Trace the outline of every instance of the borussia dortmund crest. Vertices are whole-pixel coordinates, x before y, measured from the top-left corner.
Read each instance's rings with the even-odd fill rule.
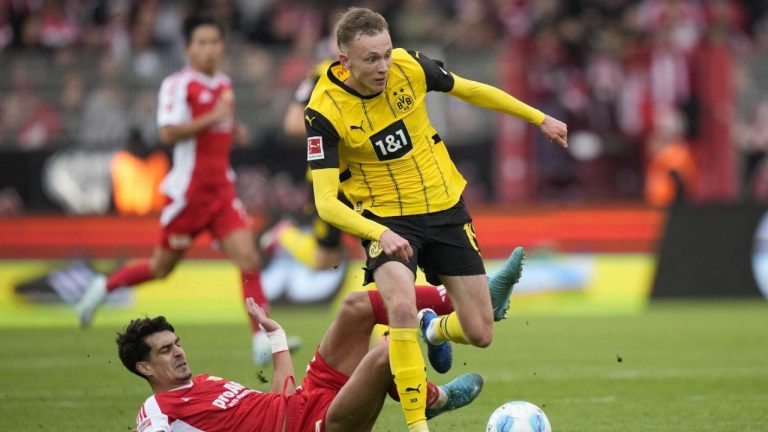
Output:
[[[393,104],[398,111],[402,113],[408,113],[413,107],[415,103],[415,99],[406,89],[401,87],[394,90],[391,93]]]
[[[368,249],[368,253],[370,258],[375,258],[381,254],[383,250],[379,242],[377,241],[371,241],[371,242]]]

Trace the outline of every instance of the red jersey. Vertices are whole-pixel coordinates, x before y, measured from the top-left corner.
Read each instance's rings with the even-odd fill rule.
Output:
[[[226,193],[234,196],[234,174],[230,167],[229,158],[233,136],[234,118],[229,118],[212,126],[189,139],[175,143],[173,150],[173,167],[163,181],[161,189],[172,201],[164,210],[161,216],[161,224],[166,225],[191,202],[200,201]],[[211,111],[221,96],[232,87],[230,78],[221,72],[210,77],[187,66],[164,79],[160,89],[157,118],[159,129],[164,126],[184,124]]]
[[[285,414],[285,405],[282,395],[273,393],[264,393],[250,389],[238,383],[206,374],[194,376],[191,384],[166,392],[159,392],[148,398],[142,406],[137,417],[137,432],[245,431],[252,432],[274,432],[282,430]]]

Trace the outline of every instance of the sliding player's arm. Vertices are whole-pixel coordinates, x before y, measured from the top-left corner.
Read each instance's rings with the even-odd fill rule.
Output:
[[[275,321],[268,317],[266,313],[251,297],[246,299],[246,306],[248,314],[263,328],[269,338],[272,345],[273,375],[272,385],[270,391],[271,392],[289,395],[295,393],[295,373],[290,353],[288,349],[287,340],[285,333],[281,326]]]

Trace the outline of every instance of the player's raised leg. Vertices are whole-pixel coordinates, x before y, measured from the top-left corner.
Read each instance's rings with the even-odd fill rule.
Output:
[[[486,300],[490,301],[493,322],[506,318],[511,292],[521,276],[525,257],[525,253],[523,247],[516,247],[496,274],[488,278],[486,283],[476,277],[461,277],[441,276],[458,306],[455,312],[432,320],[424,331],[429,346],[437,346],[447,341],[452,341],[460,343],[470,343],[477,346],[484,347],[491,343],[492,333],[492,322],[488,321]],[[469,302],[470,298],[475,298],[477,302]],[[486,289],[489,294],[483,295]]]
[[[86,328],[91,325],[95,312],[105,299],[108,293],[123,287],[132,287],[150,280],[164,278],[171,273],[184,254],[186,250],[175,250],[159,246],[154,251],[152,258],[148,260],[139,260],[131,262],[119,268],[107,277],[98,274],[88,285],[76,308],[81,327]]]

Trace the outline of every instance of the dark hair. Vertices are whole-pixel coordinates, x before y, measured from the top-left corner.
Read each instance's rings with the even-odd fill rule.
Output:
[[[361,35],[373,36],[383,31],[388,30],[388,24],[382,15],[367,8],[362,8],[352,7],[339,16],[337,32],[336,31],[337,43],[340,49],[357,38]]]
[[[168,330],[174,333],[174,327],[168,322],[164,316],[158,316],[151,319],[147,317],[132,320],[125,328],[123,333],[118,332],[116,340],[118,347],[118,353],[121,360],[125,367],[133,373],[143,378],[147,378],[136,369],[136,363],[147,360],[151,349],[144,339],[149,336],[156,333]]]
[[[185,41],[187,45],[191,42],[192,36],[194,32],[198,27],[205,26],[213,26],[217,28],[223,39],[226,34],[224,26],[214,18],[209,16],[192,16],[184,20],[182,28]]]

